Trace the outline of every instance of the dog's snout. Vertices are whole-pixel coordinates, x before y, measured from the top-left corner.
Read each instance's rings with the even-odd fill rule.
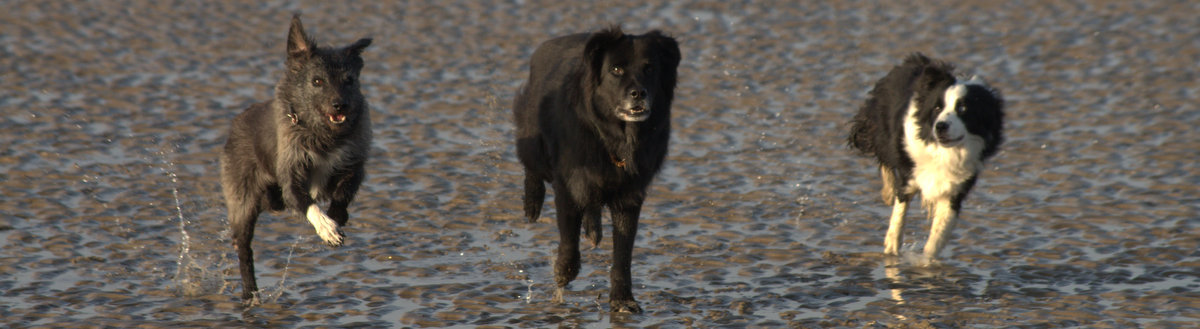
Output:
[[[342,101],[335,101],[332,103],[332,107],[335,111],[339,111],[343,110],[346,106],[346,103]]]
[[[640,100],[645,98],[647,94],[647,93],[646,89],[642,88],[634,88],[630,90],[629,95],[632,98],[636,100]]]
[[[942,122],[937,122],[935,125],[935,131],[940,134],[948,131],[950,127],[949,123],[944,121]]]

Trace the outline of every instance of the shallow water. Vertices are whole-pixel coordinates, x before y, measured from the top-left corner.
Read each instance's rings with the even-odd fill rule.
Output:
[[[1,107],[0,207],[0,319],[8,327],[303,327],[478,326],[511,327],[1009,327],[1194,327],[1200,320],[1200,169],[1194,164],[1200,144],[1197,73],[1200,5],[1193,2],[1113,3],[1104,1],[901,4],[849,1],[825,4],[676,1],[635,6],[547,1],[400,3],[396,4],[125,2],[107,4],[6,1],[0,14]],[[562,303],[551,303],[554,230],[550,200],[541,221],[527,225],[520,217],[520,173],[511,144],[510,103],[535,45],[551,36],[603,27],[614,21],[634,33],[657,27],[679,38],[683,52],[669,161],[646,200],[634,261],[634,293],[647,313],[634,315],[607,313],[608,241],[584,254],[584,269]],[[367,180],[353,208],[347,246],[324,248],[300,216],[265,216],[254,240],[264,304],[246,309],[239,305],[240,284],[217,179],[217,155],[230,119],[248,104],[268,99],[281,70],[287,19],[298,10],[318,42],[343,45],[363,36],[374,37],[362,79],[372,109],[376,138]],[[904,55],[915,50],[955,61],[964,73],[979,74],[1003,91],[1008,101],[1007,141],[972,193],[941,265],[925,267],[880,256],[889,208],[878,202],[876,169],[844,146],[845,124],[872,84]],[[904,251],[918,254],[928,226],[914,209]]]

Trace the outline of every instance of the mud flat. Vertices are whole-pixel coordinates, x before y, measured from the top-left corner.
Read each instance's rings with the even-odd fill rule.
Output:
[[[433,4],[234,3],[129,1],[96,3],[7,1],[0,12],[0,131],[0,278],[0,321],[7,327],[442,327],[912,327],[1189,327],[1200,321],[1200,168],[1194,164],[1200,140],[1196,62],[1200,62],[1194,1],[1112,3],[1107,1],[896,4],[852,1],[829,4],[674,1],[631,6],[597,3],[452,1]],[[553,207],[533,225],[520,220],[520,170],[513,153],[510,105],[534,46],[551,36],[601,28],[614,22],[635,33],[656,27],[679,38],[683,52],[669,161],[647,200],[634,261],[635,292],[645,315],[607,314],[608,242],[584,253],[583,271],[562,304],[552,303]],[[249,309],[239,306],[237,273],[217,180],[217,156],[229,119],[250,103],[267,99],[282,67],[287,19],[297,11],[320,41],[338,44],[371,35],[362,82],[374,113],[376,144],[343,248],[325,248],[299,216],[266,216],[259,223],[255,248],[266,303]],[[1009,103],[1007,141],[966,203],[963,219],[941,265],[925,267],[880,256],[889,208],[877,202],[876,168],[844,146],[845,125],[875,80],[910,51],[955,61],[964,73],[981,75],[1003,91]],[[927,221],[916,220],[903,250],[918,253]]]

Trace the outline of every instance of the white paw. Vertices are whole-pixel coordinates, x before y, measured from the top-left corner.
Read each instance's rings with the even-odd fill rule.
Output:
[[[900,256],[901,254],[899,250],[899,247],[895,245],[890,243],[885,243],[884,255],[889,256]]]
[[[324,242],[331,246],[341,246],[344,240],[344,236],[336,222],[323,213],[316,204],[312,204],[307,211],[306,216],[318,234]]]
[[[557,287],[551,300],[551,302],[556,303],[564,303],[564,290],[566,290],[562,287]]]

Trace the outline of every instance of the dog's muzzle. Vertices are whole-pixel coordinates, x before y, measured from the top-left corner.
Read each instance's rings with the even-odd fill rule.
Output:
[[[340,124],[346,121],[346,116],[344,112],[348,107],[349,105],[345,102],[339,99],[334,101],[331,105],[332,111],[325,114],[329,122],[333,124]]]
[[[950,136],[950,123],[942,121],[944,122],[936,122],[934,126],[934,135],[937,140],[940,144],[947,145],[956,143],[962,140],[963,137],[961,136],[956,137]]]
[[[620,119],[624,121],[638,122],[646,120],[649,116],[650,112],[649,108],[643,104],[631,105],[633,106],[622,107],[617,110],[617,114]]]
[[[624,121],[635,122],[643,121],[649,118],[650,112],[649,104],[652,104],[649,92],[645,88],[635,87],[628,90],[627,95],[615,111],[618,118]]]
[[[624,121],[635,122],[643,121],[649,118],[651,112],[650,103],[651,105],[650,98],[643,94],[637,97],[633,97],[622,102],[615,111],[618,118]]]

